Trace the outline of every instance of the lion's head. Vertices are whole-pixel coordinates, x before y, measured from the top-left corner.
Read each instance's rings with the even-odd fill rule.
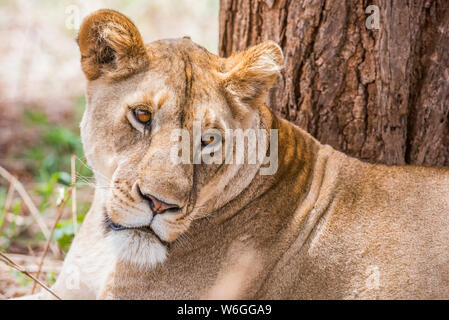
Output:
[[[260,162],[232,164],[211,160],[209,164],[195,162],[194,157],[208,151],[210,156],[223,159],[226,152],[210,152],[211,145],[220,149],[227,129],[256,129],[265,128],[260,108],[282,65],[282,52],[274,42],[268,41],[224,59],[212,54],[187,38],[158,41],[145,45],[138,30],[128,18],[113,10],[100,10],[87,17],[80,28],[78,40],[81,54],[81,65],[87,79],[87,106],[81,125],[82,140],[89,165],[93,168],[97,182],[97,191],[102,199],[108,237],[112,238],[122,258],[138,264],[153,264],[164,260],[167,246],[188,230],[192,221],[209,215],[230,201],[245,189],[260,169]],[[173,162],[173,152],[184,138],[191,142],[186,162]],[[194,126],[199,123],[202,135],[195,140]],[[173,139],[173,132],[181,132],[181,140]]]

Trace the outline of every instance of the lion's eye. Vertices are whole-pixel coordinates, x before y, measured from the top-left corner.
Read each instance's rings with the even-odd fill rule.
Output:
[[[206,146],[212,143],[215,139],[216,138],[212,135],[204,135],[201,140],[202,142],[202,146]]]
[[[151,114],[147,111],[140,109],[135,109],[134,111],[134,115],[137,121],[138,121],[143,124],[148,124],[151,120]]]

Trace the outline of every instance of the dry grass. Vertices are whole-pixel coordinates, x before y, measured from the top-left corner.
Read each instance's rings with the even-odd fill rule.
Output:
[[[34,294],[38,285],[48,291],[59,300],[60,298],[48,288],[48,286],[40,280],[42,271],[49,248],[52,244],[51,241],[58,223],[60,220],[64,212],[64,208],[70,199],[72,200],[72,204],[76,202],[76,187],[77,177],[78,177],[85,164],[85,160],[82,161],[82,164],[77,172],[75,164],[76,156],[72,155],[71,172],[71,181],[72,183],[68,191],[68,197],[61,199],[56,206],[58,214],[57,214],[52,226],[51,230],[48,230],[36,206],[19,180],[6,170],[0,166],[0,175],[10,183],[10,185],[8,193],[13,194],[14,190],[17,190],[20,195],[40,227],[46,238],[45,246],[41,256],[37,265],[36,275],[34,276],[28,268],[24,268],[19,264],[15,262],[8,256],[0,252],[0,260],[8,266],[32,279],[34,283],[32,287],[31,294]],[[76,230],[77,221],[76,218],[76,205],[72,206],[72,215],[74,215],[74,230]],[[8,204],[5,204],[5,213],[7,213],[8,208]],[[56,247],[56,254],[58,254],[58,250]],[[33,259],[35,264],[37,262]]]
[[[42,267],[42,265],[39,266],[38,273],[36,277],[32,275],[29,271],[15,262],[9,257],[2,253],[0,253],[0,261],[4,262],[6,265],[23,274],[30,278],[34,281],[33,290],[32,294],[33,292],[34,294],[34,286],[37,284],[54,296],[56,299],[61,300],[61,298],[52,291],[48,286],[38,279],[39,273]]]
[[[17,272],[6,264],[0,262],[0,300],[15,298],[30,294],[34,281],[27,281],[23,278],[19,278],[16,274],[20,272]],[[32,275],[37,274],[39,258],[31,255],[15,254],[7,254],[7,256]],[[51,259],[47,258],[42,267],[42,272],[47,273],[54,273],[56,277],[60,272],[62,268],[62,261],[60,260]]]

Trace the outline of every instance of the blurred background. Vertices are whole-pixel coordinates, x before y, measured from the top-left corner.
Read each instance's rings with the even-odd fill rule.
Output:
[[[108,1],[68,0],[0,0],[0,104],[0,252],[7,252],[10,257],[49,285],[54,282],[65,254],[88,209],[92,190],[91,172],[83,163],[83,155],[78,126],[85,107],[84,91],[85,81],[79,65],[80,56],[75,40],[80,23],[85,16],[99,8],[109,8],[117,10],[129,16],[139,28],[145,41],[150,42],[157,39],[187,36],[213,53],[217,53],[219,0],[112,0]],[[21,273],[0,263],[0,299],[31,293],[33,282]],[[70,188],[76,180],[76,205]]]

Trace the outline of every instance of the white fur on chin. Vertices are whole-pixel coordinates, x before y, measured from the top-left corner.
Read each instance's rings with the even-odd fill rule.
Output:
[[[154,267],[158,264],[164,262],[167,256],[167,248],[159,241],[150,235],[140,231],[132,230],[123,230],[116,232],[109,232],[107,239],[111,246],[114,253],[119,261],[128,262],[141,268],[150,268]]]

